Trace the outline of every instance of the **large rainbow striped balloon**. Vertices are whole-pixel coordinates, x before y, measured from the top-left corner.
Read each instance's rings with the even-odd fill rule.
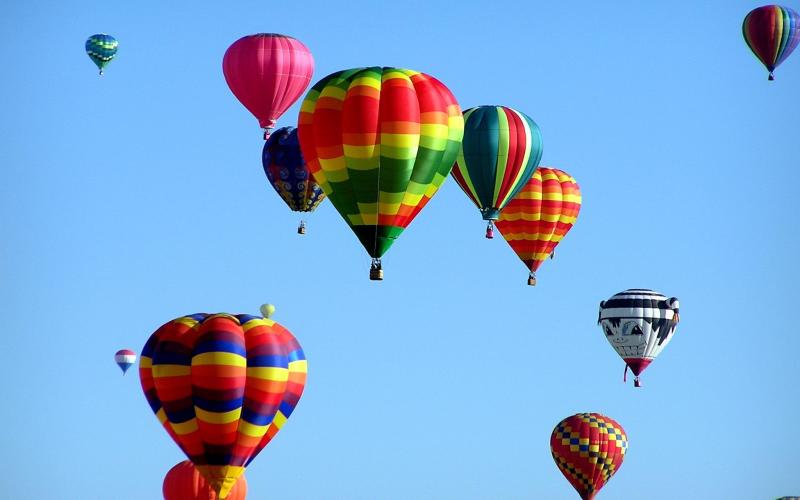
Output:
[[[453,177],[464,192],[479,209],[484,220],[493,221],[498,219],[500,212],[523,187],[533,174],[542,156],[542,135],[536,123],[525,114],[504,106],[480,106],[464,112],[465,130],[461,148],[452,172]],[[487,238],[492,238],[490,222]]]
[[[455,160],[463,133],[463,120],[460,108],[452,93],[438,79],[413,70],[387,67],[368,67],[335,72],[314,85],[303,101],[299,118],[299,135],[302,152],[308,166],[334,206],[356,235],[375,263],[390,247],[437,191],[449,173]]]
[[[773,72],[792,52],[800,42],[800,17],[797,12],[787,7],[776,5],[767,5],[752,10],[744,19],[742,29],[745,40],[749,47],[769,72],[768,80],[774,80]]]
[[[535,273],[544,261],[553,254],[555,248],[572,227],[579,213],[582,199],[579,187],[574,178],[567,173],[557,169],[546,167],[539,167],[528,182],[512,201],[504,208],[497,223],[497,227],[505,239],[530,271],[529,284],[535,285]]]
[[[556,426],[551,435],[550,442],[552,456],[561,472],[577,491],[582,500],[593,500],[598,492],[621,467],[628,445],[627,435],[621,425],[614,420],[598,413],[580,413],[564,419]]]
[[[167,323],[150,336],[142,351],[140,363],[140,377],[143,390],[150,406],[168,433],[194,464],[221,498],[225,498],[244,469],[271,440],[290,416],[302,394],[306,382],[307,363],[300,345],[289,331],[271,319],[247,315],[223,314],[195,314],[178,318]]]

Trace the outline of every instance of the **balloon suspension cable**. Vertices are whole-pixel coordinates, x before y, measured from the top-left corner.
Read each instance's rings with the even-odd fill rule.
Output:
[[[305,234],[306,232],[306,225],[305,221],[301,219],[301,220],[297,229],[297,233],[301,235]]]
[[[554,250],[550,253],[549,257],[551,261],[552,260],[554,259],[555,250]]]
[[[768,77],[768,81],[773,81],[775,80],[774,76],[772,72],[770,72]]]
[[[374,235],[373,249],[372,256],[373,256],[370,271],[370,280],[377,281],[383,280],[383,272],[380,257],[374,257],[377,255],[378,235],[378,231],[380,212],[380,199],[381,191],[380,186],[381,166],[379,161],[377,172],[377,198],[375,218]]]
[[[527,282],[529,286],[535,286],[536,284],[536,279],[535,272],[531,271],[529,274],[528,281],[529,282]]]
[[[494,237],[494,228],[493,221],[490,220],[487,226],[485,235],[486,239],[493,239]]]
[[[370,280],[377,281],[383,280],[383,273],[382,266],[380,258],[373,258],[370,269]]]
[[[623,382],[626,383],[627,381],[627,374],[629,366],[628,366],[626,362],[623,378]]]

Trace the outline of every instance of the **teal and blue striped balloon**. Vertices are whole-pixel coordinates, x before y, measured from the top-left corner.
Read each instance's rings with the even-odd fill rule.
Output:
[[[112,36],[105,34],[96,34],[89,37],[85,44],[85,51],[90,58],[98,67],[102,76],[104,67],[113,59],[117,51],[118,45],[118,41]]]

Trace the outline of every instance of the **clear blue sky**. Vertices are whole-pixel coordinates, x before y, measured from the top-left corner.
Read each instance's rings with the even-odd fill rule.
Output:
[[[183,456],[149,411],[134,370],[123,378],[111,359],[118,348],[140,349],[150,332],[172,317],[200,311],[256,312],[263,301],[277,304],[276,318],[297,335],[309,358],[308,389],[285,429],[246,471],[253,499],[573,499],[577,496],[551,460],[549,434],[559,419],[579,411],[603,412],[623,424],[631,443],[624,465],[599,496],[604,500],[765,499],[800,493],[797,355],[800,339],[792,326],[798,303],[798,169],[800,53],[785,61],[772,84],[741,38],[741,20],[757,3],[748,1],[574,2],[327,1],[269,2],[63,2],[31,0],[7,7],[1,18],[0,139],[0,303],[2,308],[0,497],[37,499],[159,499],[162,477]],[[295,235],[296,220],[268,185],[260,165],[261,131],[224,84],[222,54],[240,35],[277,31],[302,39],[317,59],[314,81],[338,69],[370,65],[400,66],[431,73],[450,87],[463,107],[501,103],[524,111],[542,127],[545,164],[575,175],[585,199],[578,223],[538,274],[539,286],[527,287],[525,269],[502,239],[486,241],[480,215],[450,179],[384,258],[385,282],[368,281],[369,257],[328,202],[312,215],[306,237]],[[639,391],[621,382],[623,365],[596,325],[598,301],[629,287],[648,287],[681,299],[681,323],[671,344],[645,373]],[[119,54],[101,79],[83,50],[84,40],[95,32],[110,32],[120,40]],[[298,106],[292,107],[278,125],[295,125]]]

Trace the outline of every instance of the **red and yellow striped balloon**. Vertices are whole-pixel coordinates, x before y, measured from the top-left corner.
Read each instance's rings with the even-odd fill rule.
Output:
[[[289,331],[271,319],[246,315],[214,314],[195,314],[170,321],[153,333],[143,348],[140,363],[140,377],[143,390],[150,406],[167,431],[223,500],[245,468],[281,428],[296,406],[305,386],[307,363],[300,345]]]
[[[531,178],[515,197],[502,211],[496,224],[498,229],[514,251],[530,270],[529,284],[535,284],[535,272],[572,227],[577,218],[581,204],[581,195],[579,187],[574,178],[567,173],[557,169],[546,167],[539,167]]]

